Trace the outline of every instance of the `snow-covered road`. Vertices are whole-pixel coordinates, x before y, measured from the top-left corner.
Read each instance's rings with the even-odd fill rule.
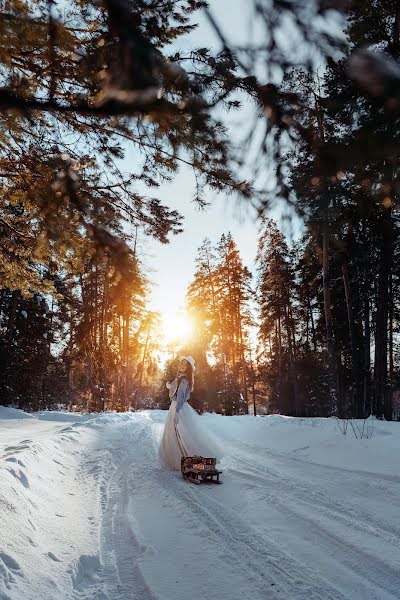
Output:
[[[207,597],[220,600],[260,599],[309,600],[391,600],[400,598],[400,423],[372,422],[373,438],[357,440],[350,432],[344,438],[333,419],[293,419],[282,417],[225,417],[207,414],[201,417],[223,442],[226,455],[222,463],[224,485],[192,486],[177,475],[162,471],[157,464],[156,453],[166,415],[164,411],[147,411],[134,414],[74,415],[63,413],[40,413],[34,416],[0,407],[0,600],[53,600],[74,599],[101,600],[199,600]]]

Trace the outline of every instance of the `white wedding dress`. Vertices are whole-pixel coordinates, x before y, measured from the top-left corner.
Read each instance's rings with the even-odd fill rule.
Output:
[[[181,471],[181,456],[193,456],[214,457],[221,460],[223,452],[211,433],[207,431],[202,421],[202,417],[192,408],[188,402],[190,395],[189,382],[185,376],[179,376],[171,385],[170,391],[171,403],[168,413],[162,438],[159,449],[159,459],[162,467],[172,470]]]

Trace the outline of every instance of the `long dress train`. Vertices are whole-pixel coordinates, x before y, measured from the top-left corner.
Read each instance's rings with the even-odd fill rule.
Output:
[[[182,377],[177,380],[178,385],[172,400],[168,413],[162,438],[159,449],[159,459],[162,466],[167,469],[180,471],[181,465],[181,457],[198,455],[205,457],[214,457],[221,460],[223,454],[221,449],[211,433],[207,431],[202,421],[202,417],[187,403],[190,396],[189,384],[186,377]]]

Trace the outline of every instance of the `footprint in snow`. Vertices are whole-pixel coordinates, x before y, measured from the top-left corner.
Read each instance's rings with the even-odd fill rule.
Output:
[[[7,462],[11,462],[16,463],[24,468],[25,468],[25,465],[21,460],[14,457],[9,457],[5,459]]]
[[[51,552],[49,552],[51,551],[47,552],[47,556],[52,560],[56,562],[62,562],[62,560],[60,559],[55,555]]]
[[[303,447],[297,448],[292,451],[295,452],[296,452],[308,449],[311,447],[309,446],[305,446]]]
[[[1,579],[4,585],[9,589],[11,589],[11,584],[13,584],[17,581],[15,576],[23,577],[20,566],[14,558],[4,552],[0,552],[0,573]],[[8,595],[3,597],[8,599]],[[3,598],[2,594],[0,597]]]
[[[74,564],[70,571],[74,589],[82,592],[85,588],[89,588],[93,583],[98,582],[102,566],[98,555],[90,555],[82,554]]]
[[[18,572],[21,568],[17,561],[9,555],[5,553],[0,551],[0,559],[8,569],[14,572]]]
[[[24,487],[28,489],[30,487],[28,479],[23,471],[19,469],[17,473],[13,468],[8,468],[10,469],[7,469],[13,476],[21,482]]]
[[[5,452],[10,451],[19,451],[31,447],[28,445],[19,445],[17,446],[9,446],[5,448],[4,449]]]

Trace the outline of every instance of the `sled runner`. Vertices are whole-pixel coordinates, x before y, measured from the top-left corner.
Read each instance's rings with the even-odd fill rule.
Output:
[[[216,458],[210,458],[198,456],[194,456],[190,457],[182,457],[181,462],[181,471],[184,479],[196,484],[207,481],[218,484],[222,483],[219,479],[219,475],[223,472],[216,469]]]

